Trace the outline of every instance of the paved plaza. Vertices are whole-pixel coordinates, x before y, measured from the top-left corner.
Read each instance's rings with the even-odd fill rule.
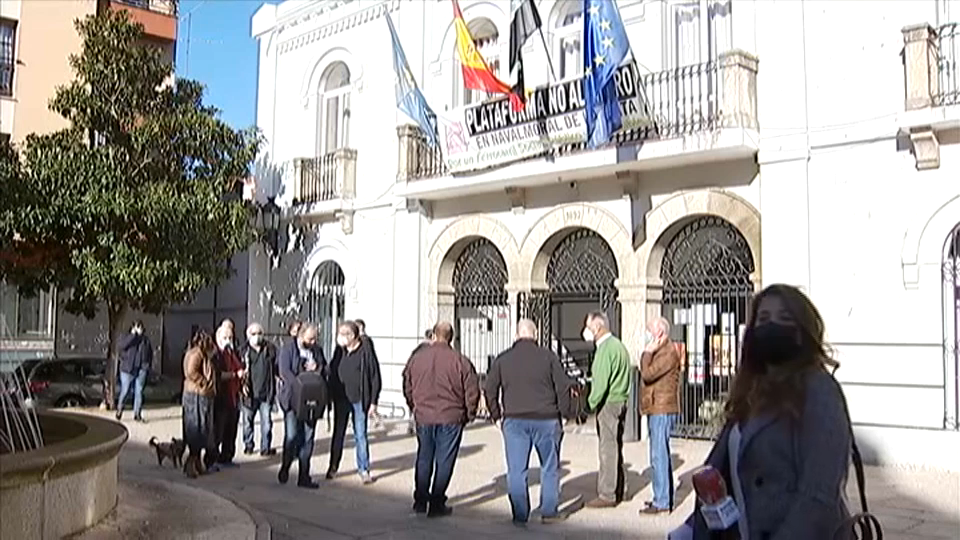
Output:
[[[396,540],[465,538],[582,539],[661,539],[691,511],[693,504],[688,472],[702,461],[710,445],[700,441],[673,440],[673,449],[679,479],[679,511],[664,517],[639,516],[637,512],[650,497],[650,475],[645,442],[627,444],[625,455],[628,466],[629,501],[612,510],[580,509],[581,503],[595,495],[596,440],[592,435],[570,434],[564,438],[562,453],[562,501],[574,512],[566,523],[544,526],[534,519],[526,530],[512,527],[505,491],[504,461],[500,433],[491,425],[476,423],[466,431],[457,468],[449,493],[456,514],[448,519],[416,518],[410,511],[416,439],[406,435],[402,425],[389,426],[371,436],[374,484],[363,487],[355,475],[352,450],[345,451],[341,478],[321,483],[321,490],[308,491],[276,483],[278,457],[268,458],[239,456],[239,466],[196,480],[188,480],[167,464],[161,469],[146,442],[151,435],[165,440],[180,433],[179,408],[147,410],[148,425],[127,423],[131,436],[121,455],[121,498],[164,498],[155,486],[186,486],[169,505],[122,502],[112,525],[115,531],[124,528],[124,514],[136,516],[126,521],[131,533],[123,538],[267,538],[268,531],[276,539],[362,540]],[[960,477],[957,473],[870,467],[867,472],[871,509],[881,517],[887,539],[960,539]],[[324,421],[320,421],[312,473],[319,479],[326,470],[328,439]],[[531,465],[531,497],[534,508],[538,499],[536,458]],[[146,520],[162,524],[151,537],[141,525]],[[227,500],[213,501],[192,488],[208,491]],[[282,436],[282,423],[275,422],[275,447]],[[851,474],[850,501],[857,501]],[[109,536],[90,536],[96,540],[113,538]]]

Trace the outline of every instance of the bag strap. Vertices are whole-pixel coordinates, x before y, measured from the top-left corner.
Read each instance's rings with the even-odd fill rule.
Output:
[[[841,399],[848,422],[851,440],[851,452],[860,501],[861,511],[863,514],[869,513],[866,494],[865,475],[862,458],[859,448],[856,442],[852,421],[845,395],[839,382],[835,377],[835,373],[838,367],[836,365],[831,372],[840,392]]]

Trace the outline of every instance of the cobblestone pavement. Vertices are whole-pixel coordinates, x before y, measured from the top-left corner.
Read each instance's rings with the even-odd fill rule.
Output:
[[[509,508],[505,493],[504,462],[501,437],[495,427],[475,423],[465,432],[460,457],[449,493],[455,516],[439,520],[415,518],[409,514],[416,441],[405,433],[405,425],[371,435],[371,450],[374,485],[362,486],[354,473],[353,452],[348,447],[341,468],[341,478],[321,483],[321,489],[311,492],[276,484],[277,458],[238,458],[239,466],[192,481],[170,468],[158,468],[145,443],[152,434],[164,439],[181,432],[178,409],[152,409],[146,413],[149,425],[127,422],[131,437],[121,455],[121,473],[160,478],[206,489],[251,507],[257,519],[269,521],[275,539],[295,538],[384,540],[468,538],[559,538],[593,540],[616,539],[660,539],[687,516],[694,506],[688,472],[703,460],[710,444],[700,441],[673,440],[672,447],[679,483],[679,510],[668,516],[638,516],[638,511],[651,496],[646,443],[631,443],[625,447],[630,501],[610,510],[580,509],[578,502],[595,496],[596,439],[591,435],[566,435],[562,451],[562,501],[574,512],[566,523],[544,526],[533,520],[527,530],[518,530],[509,523]],[[960,474],[938,471],[867,467],[867,481],[871,510],[880,516],[887,539],[960,539]],[[328,435],[321,420],[312,467],[316,479],[326,471]],[[531,501],[536,507],[538,473],[535,457],[531,467]],[[275,421],[275,447],[282,438],[282,423]],[[852,502],[858,500],[852,474],[849,488]]]

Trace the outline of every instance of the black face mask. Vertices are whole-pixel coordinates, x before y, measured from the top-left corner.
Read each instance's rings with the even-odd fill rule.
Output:
[[[798,329],[792,326],[788,326],[776,323],[766,323],[753,327],[744,337],[750,352],[751,360],[759,365],[777,365],[789,362],[799,357],[803,351],[802,345],[798,338]]]

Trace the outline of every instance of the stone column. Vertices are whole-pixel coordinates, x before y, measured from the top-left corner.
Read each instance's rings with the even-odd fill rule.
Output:
[[[626,440],[640,440],[645,429],[645,424],[640,415],[639,408],[639,393],[641,386],[639,371],[639,365],[644,346],[644,332],[646,320],[644,309],[646,300],[644,287],[640,284],[618,280],[617,285],[621,312],[620,337],[630,354],[633,365],[632,374],[633,380],[628,405],[624,436]]]
[[[336,178],[336,189],[342,199],[354,199],[356,191],[356,167],[357,151],[349,148],[339,148],[334,153],[334,163]]]
[[[939,51],[936,30],[927,23],[902,28],[904,42],[903,55],[905,82],[905,110],[921,109],[933,106],[936,97],[939,93]]]
[[[452,287],[447,286],[436,292],[436,316],[434,323],[441,321],[445,321],[455,325],[455,300],[454,291]]]
[[[418,130],[416,126],[409,124],[405,124],[397,127],[398,145],[398,154],[397,179],[398,183],[406,182],[411,179],[412,173],[416,168],[417,154],[416,149]]]
[[[730,50],[720,55],[719,60],[721,80],[720,119],[720,127],[738,127],[754,129],[758,129],[757,90],[757,82],[758,60],[756,56],[741,50]]]

